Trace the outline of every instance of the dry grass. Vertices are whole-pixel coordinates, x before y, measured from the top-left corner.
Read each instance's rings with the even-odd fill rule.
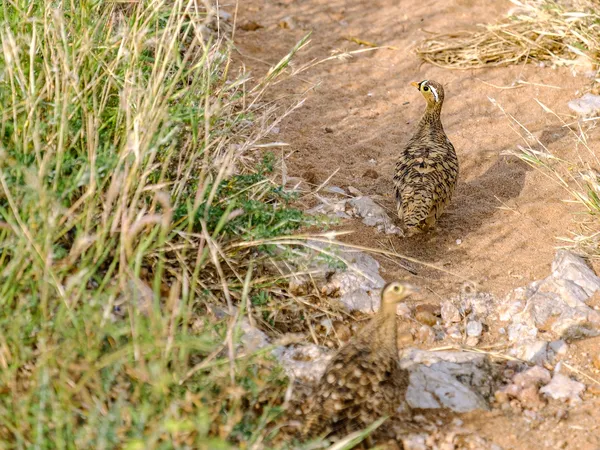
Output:
[[[516,5],[509,17],[494,24],[481,25],[479,30],[437,34],[423,41],[416,50],[419,56],[425,61],[438,66],[451,69],[468,69],[495,66],[503,66],[524,63],[538,63],[542,62],[560,65],[580,65],[585,64],[596,70],[600,59],[600,17],[595,0],[575,0],[567,2],[556,2],[548,0],[510,0]]]

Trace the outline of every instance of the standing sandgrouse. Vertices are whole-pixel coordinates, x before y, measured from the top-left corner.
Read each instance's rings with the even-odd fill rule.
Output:
[[[398,282],[390,282],[383,288],[380,309],[373,319],[358,332],[346,345],[342,347],[329,363],[315,391],[302,432],[304,439],[327,433],[346,433],[365,427],[384,415],[393,414],[402,403],[408,384],[408,373],[399,367],[398,362],[396,311],[397,304],[407,298],[415,289],[409,285]]]
[[[425,80],[419,83],[413,82],[413,86],[417,87],[425,99],[427,104],[425,111],[417,127],[416,132],[409,141],[396,163],[394,181],[398,215],[403,225],[407,236],[426,231],[432,228],[452,196],[457,181],[459,169],[457,157],[453,146],[445,134],[440,117],[444,96],[444,91],[442,85],[432,80]]]

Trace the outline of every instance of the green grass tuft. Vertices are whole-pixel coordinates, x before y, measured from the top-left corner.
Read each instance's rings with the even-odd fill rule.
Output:
[[[246,297],[269,299],[264,278],[259,291],[244,274],[261,258],[260,248],[236,248],[232,243],[287,234],[308,221],[289,204],[293,199],[273,181],[274,159],[254,149],[269,131],[260,124],[273,122],[272,112],[262,107],[261,96],[288,65],[294,50],[253,88],[244,73],[233,73],[228,40],[208,31],[216,15],[182,0],[132,3],[28,1],[16,0],[0,6],[0,105],[0,392],[0,448],[246,448],[265,439],[278,412],[287,380],[268,353],[251,356],[240,354],[233,331],[239,318],[217,319],[207,305],[221,302],[231,310]]]

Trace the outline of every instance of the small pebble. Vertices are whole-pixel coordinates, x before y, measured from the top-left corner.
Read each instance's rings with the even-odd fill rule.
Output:
[[[507,392],[501,390],[494,392],[494,395],[495,399],[498,404],[504,404],[508,403],[509,399],[509,396]]]
[[[461,239],[457,239],[456,241],[456,245],[460,245],[462,244],[462,240]]]
[[[452,325],[446,329],[448,336],[452,338],[453,339],[461,339],[462,335],[460,331],[460,327],[457,325]]]
[[[544,403],[541,399],[535,386],[528,386],[519,393],[517,397],[521,402],[523,407],[532,410],[537,410],[541,409],[544,405]]]
[[[457,307],[450,301],[444,301],[441,306],[441,315],[442,319],[446,324],[451,323],[456,323],[461,321],[460,313]]]
[[[581,401],[580,395],[585,389],[585,385],[566,376],[555,371],[552,381],[541,389],[540,392],[554,399],[559,400],[566,401],[570,403],[577,403]]]
[[[518,386],[522,388],[533,386],[535,387],[548,384],[551,380],[551,376],[550,372],[546,369],[540,366],[534,366],[526,370],[517,374],[514,378],[514,383]]]
[[[479,342],[479,338],[475,336],[470,336],[466,339],[465,344],[468,346],[473,347],[477,346]]]
[[[333,329],[333,323],[331,319],[327,318],[322,320],[321,319],[320,325],[324,327],[325,329],[326,334],[329,334]]]
[[[397,344],[399,348],[407,347],[408,346],[413,343],[414,339],[411,333],[409,332],[404,332],[402,333],[398,333],[397,340]]]
[[[336,194],[345,195],[346,195],[346,191],[343,189],[337,186],[328,186],[323,189],[327,192]]]
[[[290,16],[288,16],[284,18],[278,24],[280,28],[284,29],[288,29],[292,30],[296,28],[296,21]]]
[[[481,322],[475,321],[469,321],[467,324],[466,331],[468,336],[472,336],[477,337],[481,335],[482,333],[483,328]]]
[[[363,196],[363,193],[359,190],[356,188],[352,186],[348,186],[347,189],[350,194],[356,197],[360,197]]]
[[[432,329],[432,328],[426,325],[422,325],[419,329],[417,333],[418,339],[421,342],[427,344],[432,344],[435,340],[435,334]]]

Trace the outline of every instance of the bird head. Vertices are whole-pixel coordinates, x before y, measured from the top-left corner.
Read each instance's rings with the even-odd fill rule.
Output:
[[[435,81],[431,80],[424,80],[419,83],[415,82],[412,82],[411,85],[417,88],[421,93],[427,102],[428,106],[436,106],[441,107],[444,99],[444,91],[443,86],[439,83]]]
[[[409,296],[419,290],[418,288],[410,284],[394,281],[385,285],[382,291],[381,306],[381,310],[385,313],[389,311],[395,312],[397,304],[405,300]]]

